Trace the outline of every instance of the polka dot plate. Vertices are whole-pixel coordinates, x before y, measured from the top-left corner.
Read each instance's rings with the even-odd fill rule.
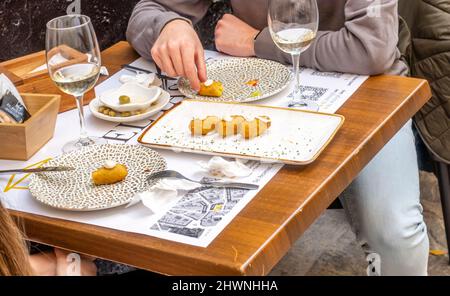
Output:
[[[162,156],[154,150],[138,145],[108,144],[89,146],[60,156],[48,162],[45,166],[67,166],[75,168],[75,171],[32,174],[29,187],[32,194],[38,201],[55,208],[73,211],[90,211],[114,208],[128,203],[134,198],[135,194],[146,190],[150,185],[146,179],[150,174],[166,169],[166,162]],[[102,167],[107,160],[112,160],[127,167],[129,173],[125,179],[117,184],[97,186],[93,184],[91,174],[97,169]]]
[[[189,81],[184,78],[180,78],[178,85],[179,90],[182,94],[191,99],[203,100],[219,102],[248,102],[260,100],[274,95],[282,91],[289,85],[291,78],[291,72],[287,67],[277,62],[269,60],[254,58],[228,58],[213,61],[207,64],[207,69],[208,79],[219,81],[223,84],[224,90],[221,97],[207,97],[198,95],[195,91],[191,89]]]

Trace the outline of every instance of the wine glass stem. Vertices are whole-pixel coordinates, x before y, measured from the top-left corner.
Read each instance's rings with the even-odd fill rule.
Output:
[[[292,54],[293,65],[295,80],[295,88],[294,93],[295,99],[300,99],[300,53],[298,54]]]
[[[83,103],[83,95],[80,96],[76,96],[75,99],[76,97],[77,108],[79,113],[80,129],[80,139],[81,141],[89,139],[88,138],[86,130],[86,127],[84,114]]]

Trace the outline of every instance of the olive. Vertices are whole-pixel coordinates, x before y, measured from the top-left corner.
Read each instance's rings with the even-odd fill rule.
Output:
[[[121,105],[128,104],[132,101],[131,100],[130,97],[126,96],[127,95],[123,95],[119,97],[119,102]]]

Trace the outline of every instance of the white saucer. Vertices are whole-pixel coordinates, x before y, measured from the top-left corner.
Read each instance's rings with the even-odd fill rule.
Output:
[[[169,103],[171,98],[169,93],[165,91],[162,91],[161,94],[154,104],[145,113],[128,117],[113,117],[105,115],[97,111],[99,107],[104,106],[98,98],[95,99],[90,102],[89,107],[92,114],[96,117],[103,120],[107,121],[120,123],[133,122],[143,120],[148,118],[159,112]]]

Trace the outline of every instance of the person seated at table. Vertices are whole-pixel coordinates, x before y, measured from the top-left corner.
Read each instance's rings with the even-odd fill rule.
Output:
[[[96,267],[93,262],[89,259],[81,257],[80,266],[71,266],[72,262],[67,260],[69,252],[57,249],[52,252],[42,253],[33,255],[29,255],[25,241],[22,234],[7,211],[0,202],[0,276],[29,276],[33,275],[42,276],[69,275],[96,275]]]
[[[232,8],[233,14],[211,16],[208,12],[212,2],[205,0],[188,1],[176,0],[142,0],[136,5],[129,22],[126,38],[142,56],[152,60],[169,76],[186,76],[194,89],[198,89],[201,82],[207,79],[203,47],[200,39],[213,39],[216,50],[233,56],[266,58],[290,64],[290,56],[280,51],[272,41],[267,25],[267,14],[268,0],[240,1],[222,1],[224,7]],[[346,191],[341,199],[362,245],[370,247],[367,252],[376,252],[381,258],[381,270],[372,270],[373,274],[392,275],[427,275],[429,243],[426,226],[423,219],[420,199],[418,167],[411,123],[410,120],[363,170]],[[386,73],[404,75],[409,71],[407,65],[401,61],[397,47],[399,26],[396,0],[363,1],[359,0],[318,0],[320,16],[319,34],[311,46],[302,56],[301,65],[323,71],[334,71],[370,75]],[[193,26],[200,22],[208,15],[208,25],[214,27],[214,36],[198,36]],[[217,25],[213,20],[216,16]]]

